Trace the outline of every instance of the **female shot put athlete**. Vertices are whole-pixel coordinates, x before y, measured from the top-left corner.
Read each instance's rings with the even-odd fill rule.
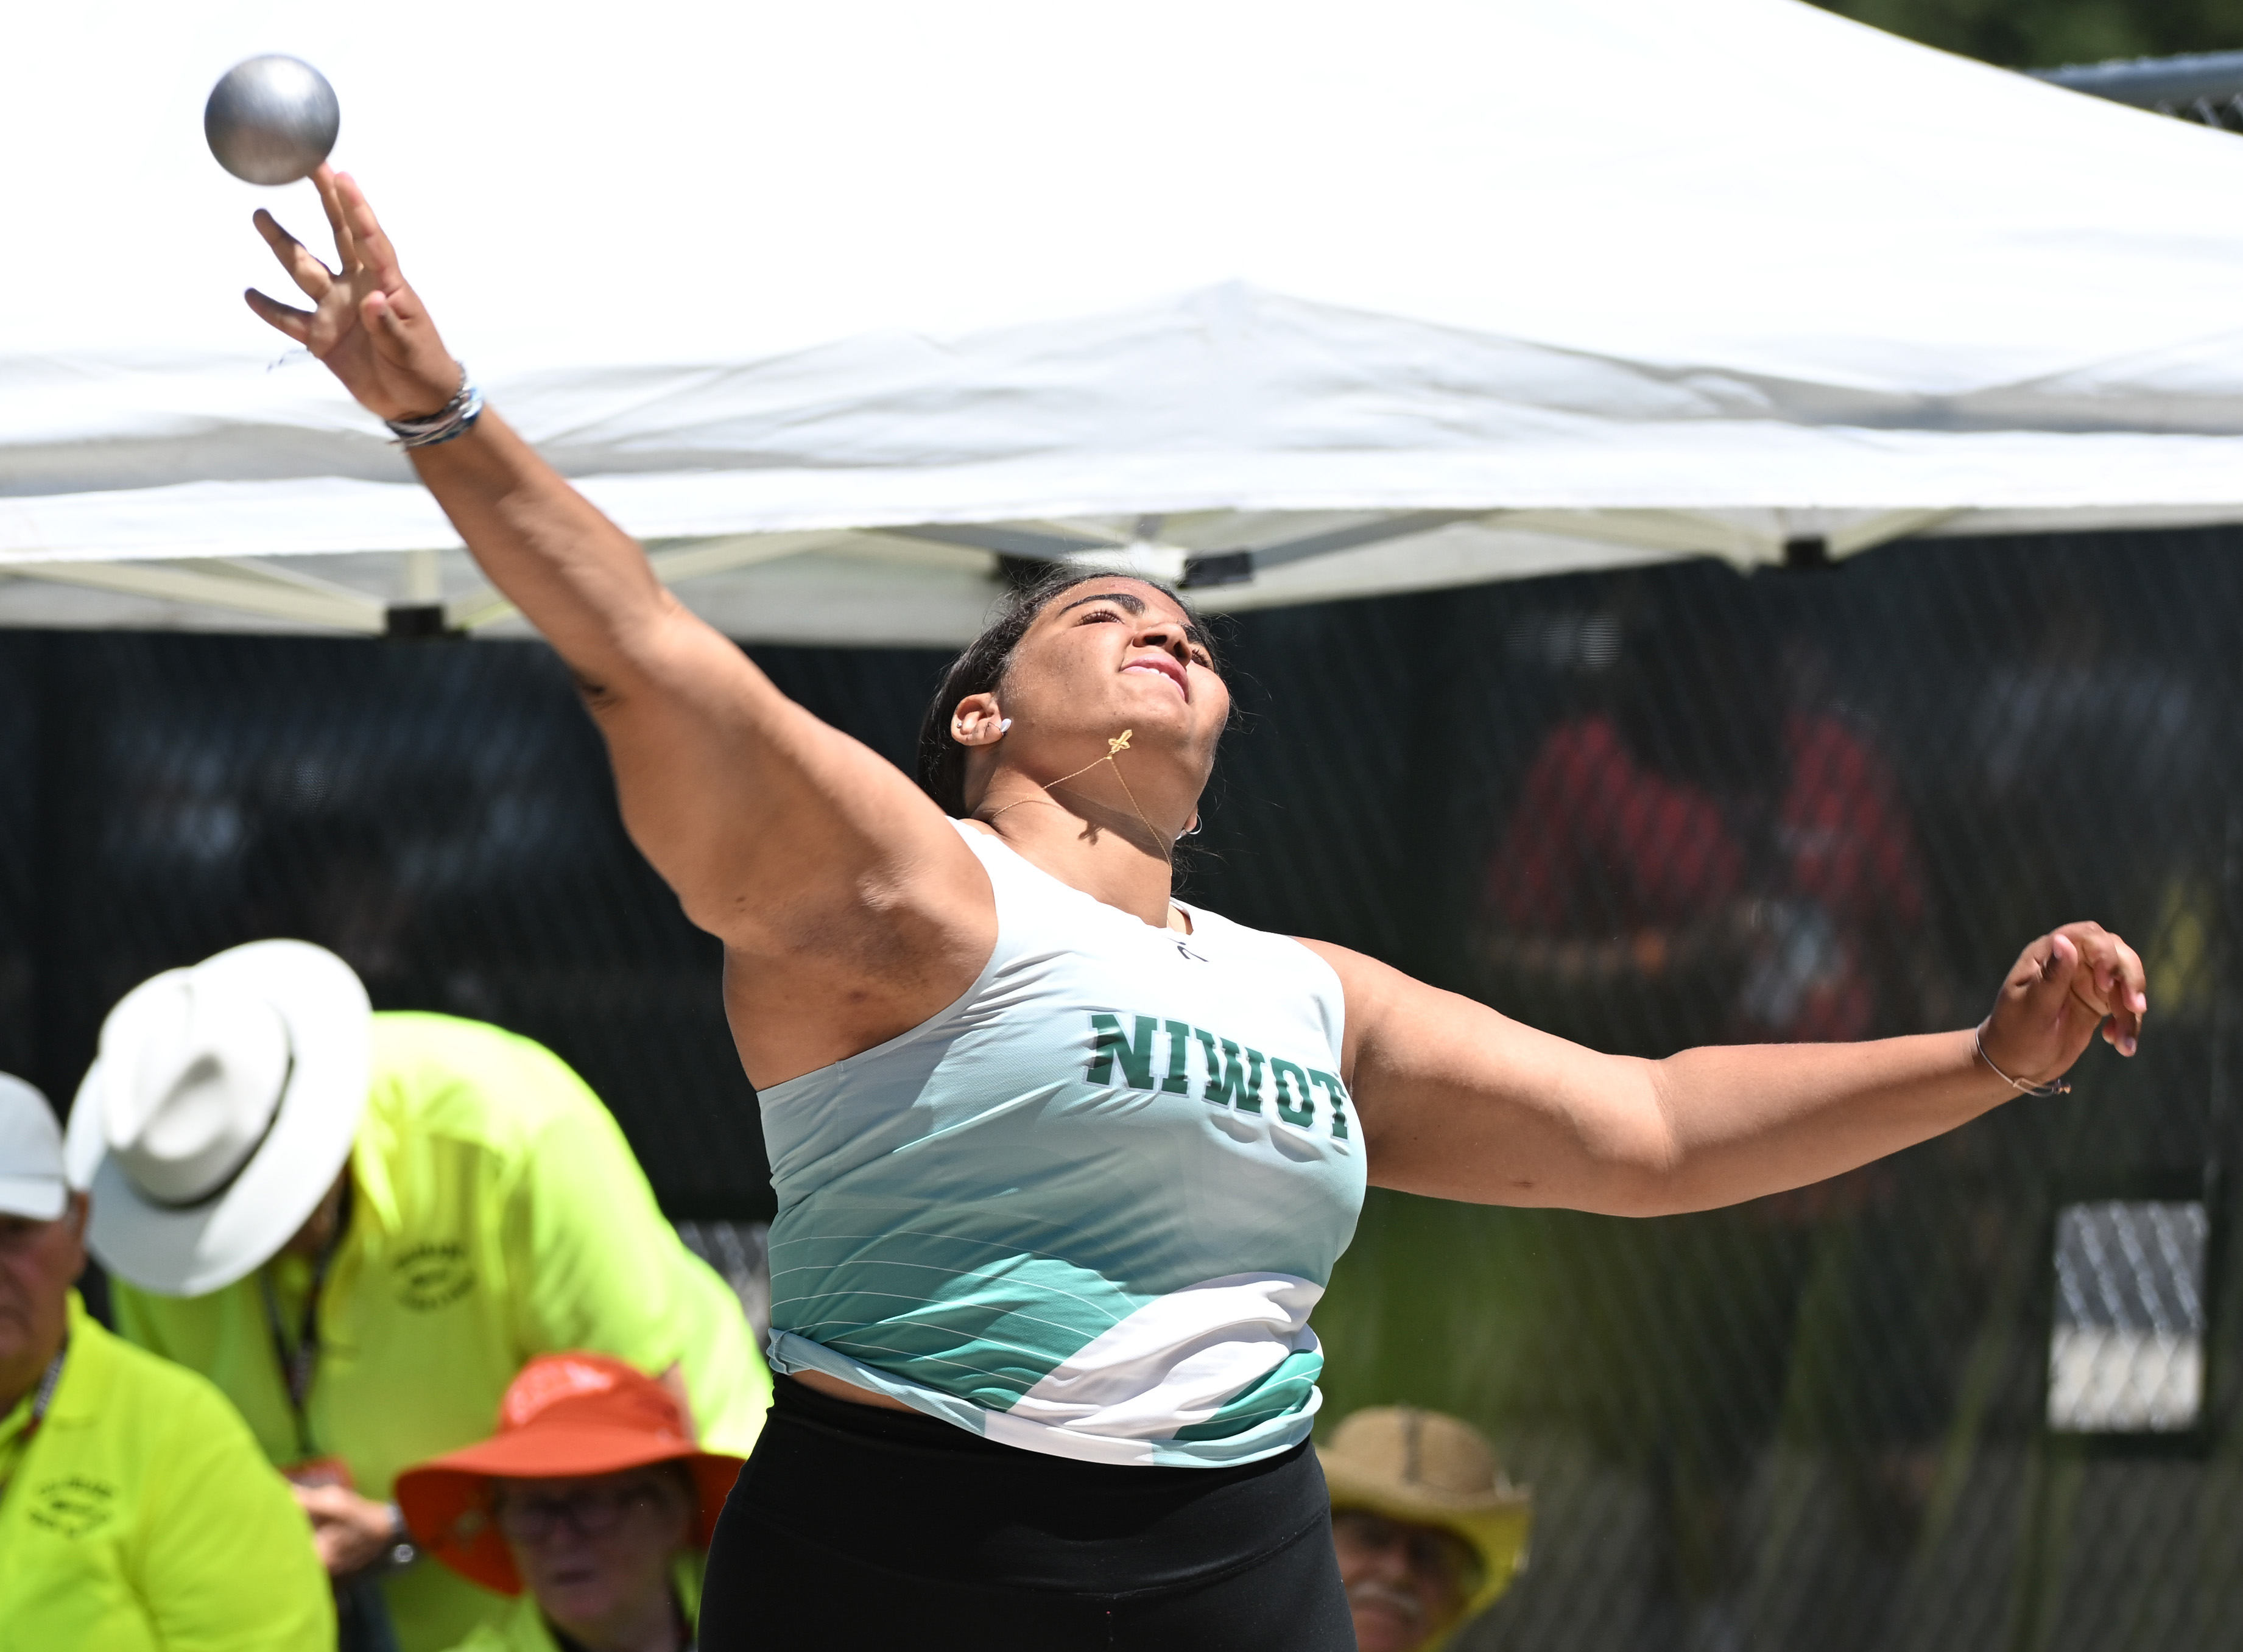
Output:
[[[317,178],[340,255],[332,272],[260,212],[257,225],[315,308],[248,299],[392,426],[483,567],[569,661],[610,745],[629,829],[697,922],[726,944],[725,1001],[745,1070],[760,1093],[780,1210],[771,1237],[776,1409],[725,1513],[711,1566],[702,1644],[1316,1649],[1352,1645],[1310,1435],[1320,1356],[1307,1320],[1354,1225],[1365,1182],[1445,1198],[1638,1214],[1704,1209],[1815,1181],[1953,1127],[2067,1070],[2097,1031],[2131,1055],[2148,1005],[2136,953],[2092,922],[2065,925],[2027,946],[1979,1030],[1853,1044],[1701,1048],[1658,1062],[1613,1058],[1559,1041],[1338,947],[1255,932],[1171,898],[1171,848],[1194,819],[1229,702],[1209,642],[1172,592],[1130,577],[1066,575],[1011,603],[952,669],[925,727],[919,785],[780,695],[752,663],[659,586],[640,551],[472,397],[359,189],[323,169]]]

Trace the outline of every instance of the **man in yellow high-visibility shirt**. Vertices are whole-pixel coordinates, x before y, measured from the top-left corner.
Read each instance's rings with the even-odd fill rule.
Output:
[[[0,1652],[315,1652],[333,1644],[336,1620],[328,1587],[306,1542],[305,1519],[239,1417],[207,1380],[119,1341],[87,1316],[71,1285],[84,1266],[85,1197],[66,1187],[60,1133],[44,1097],[24,1083],[0,1074]]]
[[[1331,1500],[1333,1542],[1360,1652],[1434,1652],[1449,1646],[1467,1623],[1503,1594],[1524,1564],[1532,1515],[1532,1498],[1505,1478],[1487,1438],[1459,1419],[1411,1407],[1377,1407],[1349,1415],[1317,1453]]]
[[[357,977],[333,955],[299,941],[253,943],[145,983],[115,1006],[70,1120],[71,1179],[95,1192],[91,1247],[111,1273],[118,1328],[131,1340],[211,1376],[238,1407],[269,1455],[291,1475],[338,1589],[346,1647],[394,1636],[400,1652],[437,1652],[505,1611],[508,1601],[436,1566],[414,1562],[390,1492],[399,1469],[483,1437],[512,1377],[536,1353],[595,1350],[661,1374],[684,1397],[709,1448],[745,1456],[769,1402],[769,1380],[736,1295],[677,1239],[612,1118],[581,1080],[542,1046],[483,1024],[427,1014],[372,1014]]]

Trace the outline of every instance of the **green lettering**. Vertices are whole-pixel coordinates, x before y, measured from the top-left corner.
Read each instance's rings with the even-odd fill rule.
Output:
[[[1289,1061],[1272,1058],[1270,1067],[1276,1114],[1283,1122],[1298,1126],[1313,1125],[1315,1116],[1314,1098],[1305,1070]]]
[[[1095,1013],[1091,1018],[1094,1043],[1093,1054],[1086,1072],[1091,1084],[1111,1085],[1115,1083],[1114,1070],[1117,1059],[1129,1087],[1146,1090],[1153,1089],[1152,1038],[1157,1023],[1152,1017],[1135,1017],[1135,1042],[1124,1041],[1119,1019],[1112,1014]]]
[[[1331,1111],[1331,1133],[1335,1139],[1348,1139],[1350,1135],[1347,1121],[1346,1105],[1348,1098],[1345,1087],[1336,1075],[1318,1070],[1309,1070],[1309,1078],[1328,1091]]]
[[[1187,1024],[1171,1020],[1164,1023],[1169,1042],[1169,1062],[1166,1077],[1161,1087],[1163,1093],[1187,1094],[1189,1086],[1187,1066],[1192,1030]]]
[[[1247,1047],[1242,1062],[1240,1046],[1204,1030],[1194,1029],[1207,1054],[1208,1079],[1202,1099],[1216,1106],[1236,1106],[1239,1111],[1258,1113],[1261,1110],[1261,1074],[1264,1058],[1261,1051]],[[1217,1044],[1226,1059],[1218,1061]]]

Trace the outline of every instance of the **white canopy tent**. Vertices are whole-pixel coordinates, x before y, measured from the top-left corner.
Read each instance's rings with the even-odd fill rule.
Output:
[[[517,628],[375,423],[239,302],[244,285],[287,291],[246,218],[261,203],[319,245],[309,185],[261,191],[226,177],[201,144],[200,100],[231,62],[278,49],[321,65],[345,110],[337,158],[366,183],[451,342],[502,410],[651,550],[682,595],[736,636],[770,640],[953,642],[980,621],[1000,554],[1076,557],[1185,577],[1216,608],[1289,602],[1710,553],[1752,564],[1805,539],[1841,555],[1905,534],[2243,519],[2243,144],[1903,43],[1788,0],[1393,0],[1376,10],[1302,0],[1153,0],[1116,11],[1015,1],[454,5],[375,27],[346,9],[121,0],[18,17],[0,71],[0,219],[10,230],[0,336],[0,622],[288,629]]]

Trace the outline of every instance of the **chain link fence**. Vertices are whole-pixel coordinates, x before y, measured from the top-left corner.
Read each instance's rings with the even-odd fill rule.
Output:
[[[1532,1567],[1461,1644],[1471,1649],[2163,1649],[2243,1635],[2243,1484],[2233,1437],[2239,1314],[2225,1184],[2242,782],[2235,716],[2243,533],[2209,530],[1895,545],[1833,568],[1751,574],[1703,562],[1254,614],[1225,623],[1241,712],[1184,873],[1189,894],[1248,923],[1337,940],[1597,1047],[1654,1056],[1708,1039],[1870,1037],[1973,1021],[2022,944],[2058,920],[2099,917],[2150,960],[2153,1013],[2139,1058],[2091,1052],[2067,1097],[2017,1103],[1954,1135],[1832,1182],[1731,1211],[1650,1221],[1453,1206],[1375,1193],[1322,1309],[1328,1419],[1373,1402],[1431,1405],[1480,1425],[1538,1501]],[[598,740],[540,646],[14,632],[0,635],[0,1062],[67,1102],[108,1004],[145,975],[258,935],[295,934],[333,946],[359,968],[378,1004],[475,1015],[548,1042],[609,1099],[671,1213],[751,1301],[769,1191],[753,1103],[723,1025],[716,956],[623,838]],[[941,652],[755,648],[756,658],[807,707],[902,762]]]

